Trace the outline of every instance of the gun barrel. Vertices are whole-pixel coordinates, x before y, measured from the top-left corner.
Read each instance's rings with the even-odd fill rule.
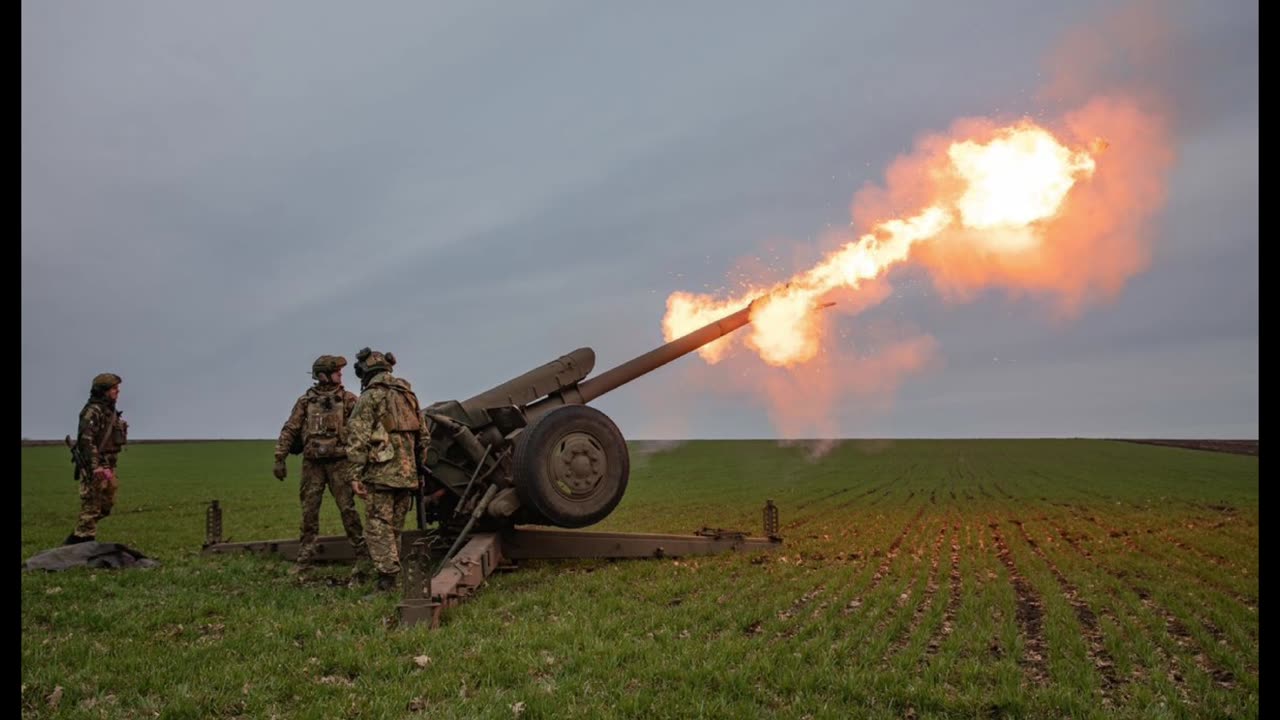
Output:
[[[749,323],[753,306],[762,298],[756,298],[746,307],[608,370],[578,383],[576,387],[576,393],[554,394],[526,406],[525,415],[530,424],[549,411],[564,404],[586,404],[611,391],[723,337]],[[836,303],[827,303],[814,309],[822,309]]]
[[[587,403],[613,390],[710,343],[750,323],[751,305],[740,310],[606,371],[579,383],[578,387],[582,397],[582,402]]]

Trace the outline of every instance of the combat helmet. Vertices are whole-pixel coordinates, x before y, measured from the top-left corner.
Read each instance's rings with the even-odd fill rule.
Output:
[[[389,371],[396,363],[396,359],[393,353],[387,352],[372,351],[368,346],[358,351],[356,355],[355,373],[357,378],[362,379],[373,372],[382,371]]]
[[[342,369],[347,363],[345,357],[332,355],[321,355],[312,363],[312,377],[318,380],[322,379],[322,376],[327,376]]]
[[[91,393],[96,394],[101,394],[120,384],[122,380],[119,376],[113,373],[100,373],[94,377],[91,386]]]

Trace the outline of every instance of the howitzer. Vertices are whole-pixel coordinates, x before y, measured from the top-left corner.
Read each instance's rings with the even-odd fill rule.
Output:
[[[78,480],[83,479],[88,480],[90,476],[87,465],[83,460],[79,451],[78,444],[73,441],[69,435],[64,438],[64,442],[70,450],[71,456],[71,461],[74,467],[73,474],[73,479]]]
[[[523,560],[569,558],[659,558],[780,548],[778,509],[770,500],[764,510],[765,537],[750,537],[739,531],[705,527],[691,535],[617,533],[526,527],[519,525],[549,525],[577,529],[603,520],[620,502],[627,486],[630,466],[627,445],[614,422],[586,403],[715,341],[749,323],[753,304],[591,378],[596,356],[590,348],[581,348],[463,401],[437,402],[422,410],[431,436],[417,497],[419,529],[400,534],[406,597],[396,608],[401,622],[439,624],[441,612],[470,598],[492,572]],[[230,543],[221,538],[222,511],[215,500],[208,510],[205,554],[241,551],[297,557],[298,542],[292,539]],[[345,536],[318,537],[318,560],[354,561],[353,549]]]
[[[463,401],[436,402],[423,410],[432,438],[426,461],[436,491],[444,491],[440,501],[428,509],[426,520],[447,527],[465,523],[490,487],[495,487],[482,518],[476,521],[478,531],[503,529],[518,523],[577,528],[597,523],[609,515],[623,497],[629,479],[629,455],[624,437],[608,416],[586,404],[748,324],[752,305],[588,379],[596,361],[592,348],[579,349]]]

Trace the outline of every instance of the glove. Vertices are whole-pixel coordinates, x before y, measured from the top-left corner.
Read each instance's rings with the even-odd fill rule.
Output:
[[[105,488],[114,478],[114,473],[112,469],[107,467],[97,467],[92,473],[94,480],[97,481],[100,486]]]
[[[274,476],[279,480],[283,481],[287,474],[286,460],[282,458],[276,460],[273,470]]]

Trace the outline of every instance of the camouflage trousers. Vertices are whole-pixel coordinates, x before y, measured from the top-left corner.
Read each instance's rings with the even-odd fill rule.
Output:
[[[350,485],[350,474],[353,468],[345,459],[323,460],[304,459],[302,465],[300,491],[302,514],[299,549],[297,561],[300,565],[313,562],[317,549],[316,537],[319,531],[319,518],[326,487],[332,495],[339,509],[345,533],[355,552],[357,559],[368,556],[363,530]]]
[[[88,538],[96,537],[97,522],[110,515],[115,503],[115,498],[118,487],[118,481],[114,476],[108,481],[101,481],[94,479],[80,481],[79,492],[81,508],[74,534],[79,537]]]
[[[398,575],[401,569],[399,555],[401,536],[407,513],[412,506],[414,491],[406,488],[393,488],[377,485],[366,485],[368,495],[366,499],[367,519],[366,537],[372,561],[380,575]]]

